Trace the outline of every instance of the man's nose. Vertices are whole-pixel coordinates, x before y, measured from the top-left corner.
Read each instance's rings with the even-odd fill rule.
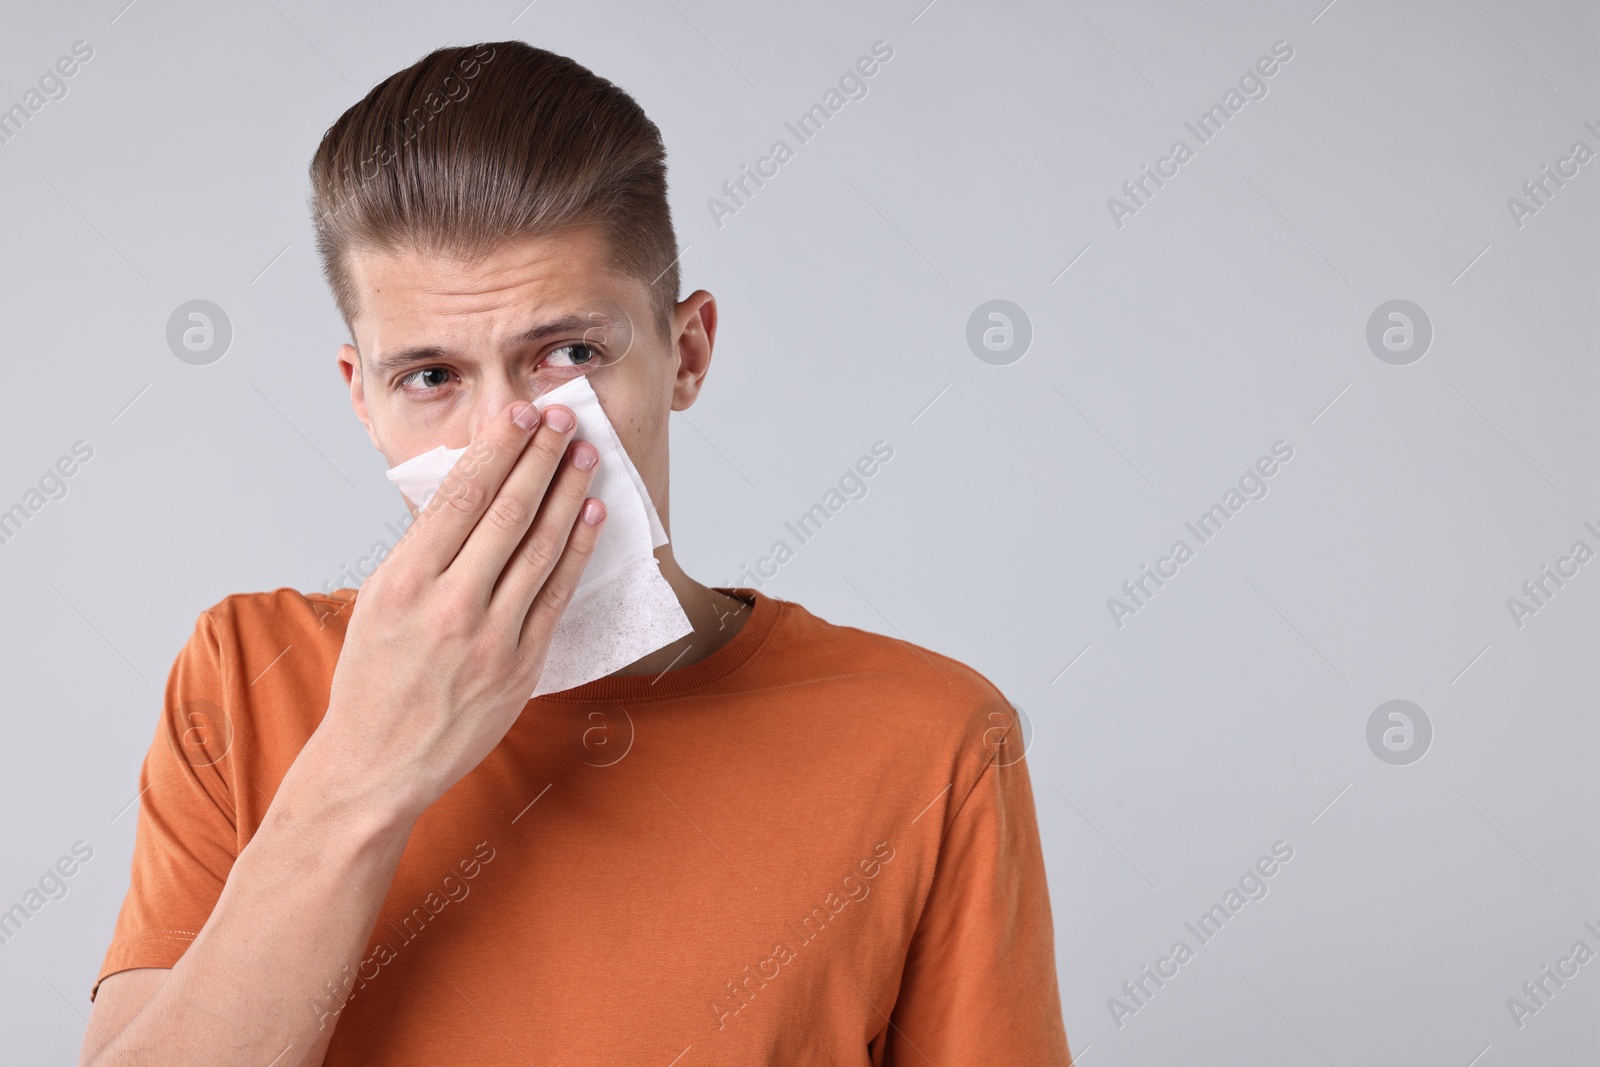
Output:
[[[475,439],[485,427],[496,418],[500,417],[507,407],[516,402],[532,402],[549,389],[550,384],[535,380],[521,379],[506,375],[498,375],[494,380],[485,382],[474,409],[470,435]]]

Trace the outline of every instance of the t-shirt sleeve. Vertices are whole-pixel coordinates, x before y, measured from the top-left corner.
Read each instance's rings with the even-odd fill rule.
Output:
[[[1031,784],[1024,759],[1007,765],[990,761],[948,826],[920,922],[912,938],[885,1046],[884,1067],[984,1063],[1066,1067],[1070,1064],[1055,967],[1053,926]]]
[[[104,977],[129,968],[173,967],[206,922],[223,888],[239,848],[231,775],[234,717],[227,706],[222,645],[213,609],[199,615],[192,635],[171,667],[156,729],[139,774],[138,814],[129,888],[121,908],[105,960],[90,993],[91,1001]]]

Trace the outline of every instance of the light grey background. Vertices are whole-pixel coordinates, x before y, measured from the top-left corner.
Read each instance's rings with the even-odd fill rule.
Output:
[[[517,37],[574,57],[633,93],[665,133],[686,285],[715,293],[722,315],[713,370],[700,403],[674,418],[673,515],[678,559],[700,581],[730,585],[879,438],[895,456],[764,589],[833,621],[901,636],[971,663],[1027,713],[1067,1035],[1083,1064],[1500,1065],[1592,1062],[1599,1046],[1600,961],[1590,963],[1519,1029],[1505,1002],[1600,923],[1594,792],[1598,562],[1589,563],[1519,629],[1506,601],[1597,525],[1594,309],[1600,160],[1588,164],[1519,228],[1506,201],[1580,139],[1599,151],[1595,7],[1500,0],[999,4],[968,0],[772,5],[685,0],[438,4],[112,2],[7,8],[0,40],[0,106],[10,106],[78,39],[95,55],[0,153],[6,391],[0,509],[12,506],[80,438],[94,455],[0,552],[6,744],[0,748],[0,909],[81,838],[95,857],[0,953],[7,1050],[21,1062],[71,1062],[129,869],[139,759],[150,740],[166,673],[200,611],[234,591],[323,587],[406,512],[349,406],[332,358],[344,335],[316,265],[305,205],[307,163],[324,129],[373,84],[439,45]],[[743,209],[717,227],[705,203],[881,39],[894,57]],[[1120,629],[1105,604],[1280,439],[1294,459]],[[1106,1001],[1156,959],[1279,839],[1295,856],[1146,1006],[1117,1026]],[[1114,225],[1106,200],[1155,160],[1277,40],[1294,56],[1136,215]],[[230,351],[210,367],[180,363],[164,341],[172,309],[198,297],[220,304],[235,330]],[[1367,348],[1367,317],[1392,298],[1420,304],[1436,333],[1421,361],[1394,367]],[[969,315],[991,298],[1016,302],[1032,322],[1032,348],[1009,366],[980,361],[965,341]],[[1367,748],[1368,716],[1397,697],[1423,707],[1435,733],[1422,761],[1392,767]]]

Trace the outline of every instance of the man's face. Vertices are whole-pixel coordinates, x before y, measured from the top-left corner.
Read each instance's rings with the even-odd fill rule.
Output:
[[[697,292],[675,307],[669,339],[661,336],[655,323],[653,295],[644,280],[615,273],[607,266],[603,233],[596,227],[577,227],[546,237],[520,240],[475,261],[357,252],[350,260],[361,308],[353,324],[358,349],[343,345],[338,356],[357,414],[391,467],[440,445],[464,448],[486,422],[517,400],[530,400],[578,376],[585,375],[638,470],[663,520],[667,524],[668,415],[692,405],[708,365],[716,324],[715,302],[707,293]]]

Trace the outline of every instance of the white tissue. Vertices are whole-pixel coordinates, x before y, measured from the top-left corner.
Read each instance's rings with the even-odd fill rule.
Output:
[[[558,622],[534,696],[568,689],[609,674],[687,635],[693,628],[669,583],[661,574],[652,550],[668,542],[668,537],[639,474],[584,375],[541,395],[532,402],[542,411],[550,403],[560,403],[574,412],[577,424],[573,437],[593,445],[600,457],[587,495],[603,500],[607,517],[592,555],[583,572],[574,596]],[[389,469],[385,474],[421,512],[465,448],[437,447]]]

